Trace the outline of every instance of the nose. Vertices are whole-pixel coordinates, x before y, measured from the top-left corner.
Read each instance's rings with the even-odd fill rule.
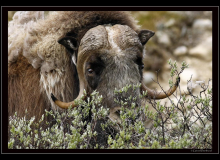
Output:
[[[112,121],[118,123],[116,124],[121,124],[121,122],[120,113],[119,115],[121,108],[120,106],[117,107],[111,108],[110,111],[109,117],[111,120]]]

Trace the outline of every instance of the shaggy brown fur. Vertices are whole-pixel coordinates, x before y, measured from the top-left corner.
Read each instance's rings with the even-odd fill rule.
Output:
[[[8,109],[9,115],[12,115],[16,111],[18,116],[24,116],[25,114],[25,110],[27,109],[31,115],[36,117],[36,119],[39,119],[44,112],[45,109],[49,109],[50,105],[46,103],[46,97],[45,93],[41,93],[39,89],[40,83],[39,81],[40,77],[40,73],[39,69],[34,69],[31,64],[29,64],[27,60],[24,56],[20,55],[19,54],[17,61],[14,63],[10,64],[8,75],[8,84],[9,82],[8,89]],[[31,114],[31,113],[35,113],[36,114]]]
[[[79,44],[80,40],[89,29],[98,25],[105,24],[120,24],[127,25],[136,31],[138,31],[138,27],[134,19],[127,12],[113,11],[106,12],[102,11],[93,12],[93,11],[82,12],[74,11],[66,11],[62,12],[51,12],[45,19],[42,12],[17,12],[13,21],[9,23],[8,47],[8,115],[12,116],[16,110],[19,116],[24,116],[25,110],[28,109],[29,116],[35,116],[38,120],[44,112],[45,109],[50,109],[51,106],[54,111],[58,109],[50,98],[50,93],[54,93],[57,97],[59,99],[63,101],[71,101],[77,97],[79,90],[79,85],[76,68],[71,61],[71,55],[69,55],[64,47],[56,41],[61,37],[70,35],[76,38]]]

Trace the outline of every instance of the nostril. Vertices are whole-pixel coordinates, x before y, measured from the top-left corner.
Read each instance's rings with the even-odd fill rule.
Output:
[[[112,121],[117,123],[120,124],[121,124],[120,111],[121,107],[114,107],[110,109],[110,112],[109,117]]]
[[[120,110],[118,110],[115,112],[119,117],[120,115]]]

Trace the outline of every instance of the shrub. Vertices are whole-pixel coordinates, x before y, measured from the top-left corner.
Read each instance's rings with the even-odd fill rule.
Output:
[[[179,85],[179,95],[173,95],[177,101],[176,105],[169,96],[170,106],[168,103],[162,104],[162,101],[157,101],[153,99],[146,99],[145,105],[140,107],[136,107],[136,97],[130,97],[125,100],[120,99],[120,95],[130,89],[134,89],[141,84],[133,85],[128,85],[119,90],[115,90],[114,94],[116,94],[115,102],[121,106],[120,113],[119,112],[121,123],[111,121],[108,116],[109,114],[109,109],[101,106],[102,95],[95,91],[87,98],[87,101],[77,100],[78,107],[72,108],[71,106],[66,110],[62,112],[50,111],[45,110],[45,115],[44,114],[38,123],[34,121],[35,117],[28,118],[26,117],[19,118],[16,114],[9,119],[10,137],[8,144],[8,149],[86,149],[90,148],[99,149],[162,149],[181,149],[185,148],[194,149],[212,149],[212,89],[209,85],[210,80],[208,84],[198,83],[201,89],[199,95],[192,94],[192,85],[188,85],[188,93],[182,93]],[[171,76],[172,80],[168,80],[171,87],[173,84],[174,75],[179,76],[188,65],[183,62],[179,72],[176,62],[172,63],[170,59],[168,62],[171,67]],[[145,124],[146,120],[150,120],[153,125],[148,129]],[[52,116],[54,120],[49,122],[44,120],[45,116]],[[193,84],[190,78],[187,84]],[[139,96],[143,96],[147,94],[146,92]],[[162,88],[158,81],[155,81]]]

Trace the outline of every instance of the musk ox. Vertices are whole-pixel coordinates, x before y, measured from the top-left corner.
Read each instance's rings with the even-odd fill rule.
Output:
[[[43,12],[30,11],[32,12],[16,12],[11,22],[9,22],[8,39],[8,116],[12,116],[16,111],[18,116],[24,116],[26,108],[30,115],[38,119],[44,114],[45,109],[62,110],[67,108],[71,105],[76,108],[74,100],[80,98],[83,94],[84,88],[88,94],[95,90],[103,97],[102,105],[106,107],[110,108],[110,116],[113,116],[118,107],[113,98],[114,88],[120,89],[128,84],[132,85],[142,82],[142,77],[144,46],[147,42],[155,33],[149,30],[141,30],[137,23],[128,12],[112,11],[63,11],[51,12],[45,17]],[[161,99],[170,96],[176,89],[179,83],[179,78],[174,86],[165,92],[157,92],[148,88],[142,83],[141,88],[139,88],[122,96],[125,98],[131,95],[136,96],[147,90],[148,91],[147,98]],[[141,103],[141,99],[136,100]]]

